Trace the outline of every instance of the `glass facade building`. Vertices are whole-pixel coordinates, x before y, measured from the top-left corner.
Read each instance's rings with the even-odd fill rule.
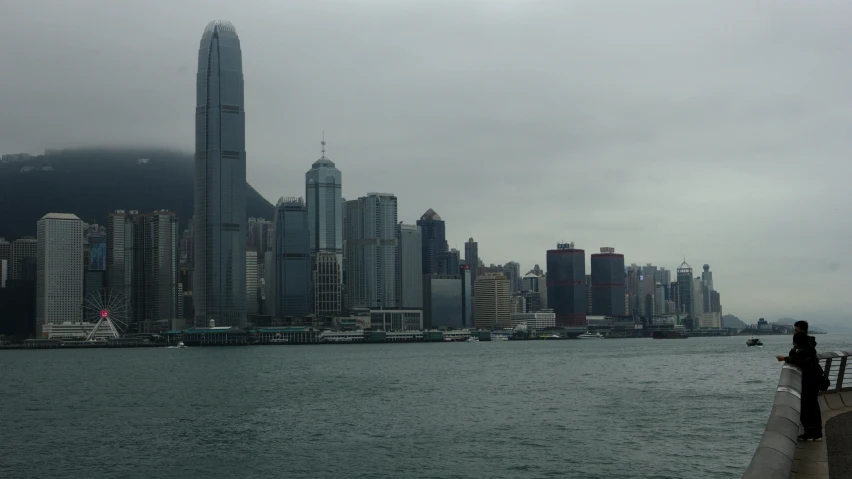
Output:
[[[432,274],[424,276],[424,324],[426,328],[452,328],[456,329],[464,327],[464,318],[463,283],[461,277],[454,275],[442,275]]]
[[[625,297],[626,292],[624,256],[606,248],[601,248],[602,252],[591,255],[591,314],[609,316],[626,316]]]
[[[547,274],[546,281],[547,287],[548,307],[553,310],[556,316],[555,322],[557,327],[586,327],[586,321],[585,250],[570,248],[560,248],[547,251]]]
[[[206,326],[209,319],[215,319],[217,326],[244,326],[246,322],[246,243],[247,235],[245,126],[244,91],[240,42],[234,27],[230,22],[213,21],[205,28],[200,44],[198,61],[196,116],[194,224],[194,267],[193,296],[196,326]]]
[[[430,208],[421,217],[416,223],[421,232],[422,264],[422,274],[447,274],[446,263],[442,261],[443,257],[448,251],[448,246],[445,236],[445,223],[441,218],[434,210]],[[455,269],[448,272],[453,275],[457,269],[457,264]]]
[[[345,283],[348,306],[352,308],[385,309],[398,307],[397,287],[398,275],[397,208],[397,198],[391,193],[368,193],[368,195],[355,200],[347,201],[344,226],[346,242]]]
[[[275,232],[273,296],[275,301],[274,314],[278,318],[295,317],[303,317],[312,313],[312,271],[309,247],[309,237],[308,216],[306,206],[301,198],[280,198],[277,204],[273,223]]]
[[[399,223],[397,231],[399,250],[398,256],[399,260],[398,268],[399,280],[397,284],[398,290],[397,294],[400,302],[400,307],[404,309],[414,308],[419,309],[423,307],[423,287],[421,238],[419,228],[414,225],[407,225]]]

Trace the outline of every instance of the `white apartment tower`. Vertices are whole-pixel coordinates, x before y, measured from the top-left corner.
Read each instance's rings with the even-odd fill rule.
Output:
[[[36,319],[37,329],[40,334],[43,324],[55,324],[65,322],[78,322],[82,321],[83,279],[83,221],[73,214],[55,213],[48,213],[37,223],[37,266]]]

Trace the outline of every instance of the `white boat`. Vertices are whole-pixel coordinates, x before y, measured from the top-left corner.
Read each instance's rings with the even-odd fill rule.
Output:
[[[182,342],[184,341],[179,341],[176,345],[172,346],[168,346],[167,348],[171,349],[180,348],[184,348],[188,347]]]
[[[508,341],[508,337],[500,335],[494,335],[496,336],[492,336],[492,340],[497,341]]]
[[[479,339],[474,337],[470,337],[465,341],[470,343],[475,342],[479,342]]]
[[[576,337],[579,339],[606,339],[603,335],[598,332],[593,333],[589,331],[588,331]]]

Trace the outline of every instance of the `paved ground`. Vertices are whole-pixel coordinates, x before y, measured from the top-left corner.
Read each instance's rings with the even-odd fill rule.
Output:
[[[832,479],[852,479],[852,412],[846,412],[834,417],[828,421],[825,427],[827,435],[830,439],[827,446],[829,470],[829,474]]]
[[[796,453],[793,469],[792,479],[848,479],[852,479],[852,391],[820,396],[820,401],[824,426],[824,440],[819,442],[799,442]]]

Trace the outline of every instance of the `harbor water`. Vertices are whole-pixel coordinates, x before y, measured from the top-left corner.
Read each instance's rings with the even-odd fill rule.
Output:
[[[790,349],[790,336],[763,336],[763,348],[746,348],[746,336],[660,340],[649,339],[232,347],[9,351],[0,351],[0,478],[213,478],[519,478],[739,478],[758,444],[769,413],[781,366],[773,357]],[[852,349],[851,335],[817,335],[818,351]]]

